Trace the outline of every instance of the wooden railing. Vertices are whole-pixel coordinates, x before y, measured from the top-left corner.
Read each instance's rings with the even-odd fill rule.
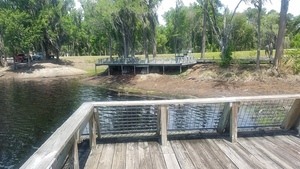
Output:
[[[58,128],[42,146],[25,162],[21,168],[61,168],[65,163],[67,158],[73,168],[79,168],[78,147],[78,143],[81,134],[89,123],[89,137],[91,150],[96,146],[96,137],[101,138],[101,129],[99,123],[98,107],[106,107],[113,106],[118,107],[151,105],[158,107],[157,117],[159,122],[157,125],[159,139],[162,145],[167,145],[167,139],[168,131],[167,127],[169,108],[170,105],[182,105],[205,104],[217,104],[221,103],[225,105],[216,130],[221,133],[223,132],[227,125],[230,124],[230,139],[233,143],[237,141],[238,123],[238,115],[241,103],[267,101],[271,102],[275,100],[293,100],[291,105],[287,110],[286,115],[282,121],[281,127],[285,130],[289,130],[298,126],[299,126],[300,116],[300,95],[286,95],[266,96],[244,97],[212,98],[175,100],[162,100],[140,101],[127,101],[105,102],[88,102],[81,105],[66,121],[62,126]]]
[[[133,57],[125,58],[104,58],[100,59],[95,63],[98,64],[134,64],[138,65],[141,64],[185,64],[196,63],[197,61],[197,59],[191,56],[185,56],[179,57],[177,56],[173,58],[160,58],[142,59]]]

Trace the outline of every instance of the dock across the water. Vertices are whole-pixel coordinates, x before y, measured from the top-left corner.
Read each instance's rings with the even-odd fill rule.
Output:
[[[166,71],[173,71],[171,72],[177,71],[182,72],[183,68],[189,68],[196,64],[208,64],[217,63],[221,62],[221,59],[197,59],[192,56],[187,55],[183,56],[176,56],[173,58],[161,58],[141,59],[136,57],[122,58],[107,58],[99,59],[95,64],[95,73],[97,73],[97,66],[104,66],[102,65],[108,66],[108,76],[115,73],[126,74],[139,74],[160,73],[165,74]],[[255,64],[257,59],[233,59],[233,63],[248,64]],[[260,61],[261,64],[268,64],[272,62],[270,59],[265,58],[261,58]]]
[[[124,101],[100,102],[87,102],[81,105],[25,163],[21,168],[61,168],[65,167],[74,168],[168,168],[278,168],[300,168],[299,156],[300,152],[299,124],[300,120],[300,94],[293,95],[280,95],[245,97],[206,98],[200,99],[166,100]],[[88,135],[89,147],[85,150],[90,152],[87,160],[79,161],[78,144]]]

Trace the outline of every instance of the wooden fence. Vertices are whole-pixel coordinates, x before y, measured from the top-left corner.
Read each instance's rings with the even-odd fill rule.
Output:
[[[78,147],[78,143],[81,135],[88,124],[89,128],[89,136],[90,146],[91,150],[96,144],[96,138],[102,138],[99,117],[99,107],[112,107],[142,106],[149,105],[158,107],[155,109],[158,121],[157,126],[157,132],[160,143],[163,145],[167,145],[168,127],[168,116],[170,105],[220,104],[223,105],[222,111],[215,129],[220,133],[224,132],[224,130],[229,124],[230,138],[231,142],[237,142],[238,122],[241,118],[237,116],[242,112],[240,111],[250,105],[245,103],[258,102],[260,103],[266,101],[269,103],[280,100],[291,100],[291,104],[284,108],[285,116],[281,117],[281,129],[288,130],[299,127],[300,117],[300,94],[295,95],[284,95],[266,96],[244,97],[212,98],[173,100],[158,100],[136,101],[88,102],[81,105],[66,121],[63,125],[59,127],[41,147],[25,162],[21,168],[61,168],[65,163],[67,158],[68,160],[74,168],[79,168]],[[282,116],[282,114],[275,113],[278,111],[273,110],[274,104],[267,106],[270,111],[266,115],[275,117],[278,116]],[[257,114],[261,114],[262,109],[261,108]],[[254,118],[251,116],[245,116],[245,118]],[[286,106],[284,105],[280,105],[279,107]]]

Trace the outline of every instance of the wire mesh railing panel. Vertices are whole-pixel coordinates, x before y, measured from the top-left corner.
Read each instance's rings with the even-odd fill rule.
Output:
[[[243,102],[241,103],[238,115],[238,128],[252,128],[271,127],[279,127],[290,109],[292,105],[294,100],[270,100],[268,101]]]
[[[157,106],[146,105],[144,106],[119,106],[101,107],[97,107],[98,109],[100,125],[101,130],[101,134],[127,134],[138,133],[157,132]]]
[[[168,127],[168,131],[174,132],[178,132],[194,130],[204,130],[215,131],[217,127],[224,108],[224,103],[218,103],[216,104],[193,104],[175,105],[171,105],[169,106]]]

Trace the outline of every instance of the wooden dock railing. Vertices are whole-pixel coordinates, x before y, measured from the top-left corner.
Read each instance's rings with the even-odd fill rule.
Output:
[[[284,95],[266,96],[244,97],[212,98],[175,100],[158,100],[136,101],[95,102],[88,102],[81,105],[66,121],[62,126],[58,128],[42,146],[25,162],[21,168],[60,168],[65,165],[67,158],[74,168],[79,168],[78,147],[78,140],[88,124],[89,131],[90,149],[96,146],[96,137],[100,138],[111,132],[123,133],[151,131],[150,122],[155,125],[155,131],[162,145],[167,145],[167,137],[169,133],[176,130],[203,129],[211,129],[220,133],[224,132],[229,127],[230,139],[233,143],[237,141],[237,134],[239,129],[253,127],[280,127],[285,130],[299,127],[300,119],[300,94],[295,95]],[[120,132],[108,127],[107,124],[113,124],[116,128],[120,127]],[[138,110],[139,108],[145,114],[129,114]],[[120,121],[109,121],[113,116]],[[168,124],[178,124],[179,129]],[[125,112],[129,116],[117,116]],[[149,116],[157,118],[157,120],[152,119],[148,120]],[[206,115],[202,115],[209,111],[213,114]],[[135,121],[131,122],[132,119],[138,119],[138,123]],[[241,121],[253,119],[246,123]],[[128,130],[124,131],[124,127],[128,126]],[[192,108],[185,109],[185,105]],[[211,119],[211,122],[206,121]]]

